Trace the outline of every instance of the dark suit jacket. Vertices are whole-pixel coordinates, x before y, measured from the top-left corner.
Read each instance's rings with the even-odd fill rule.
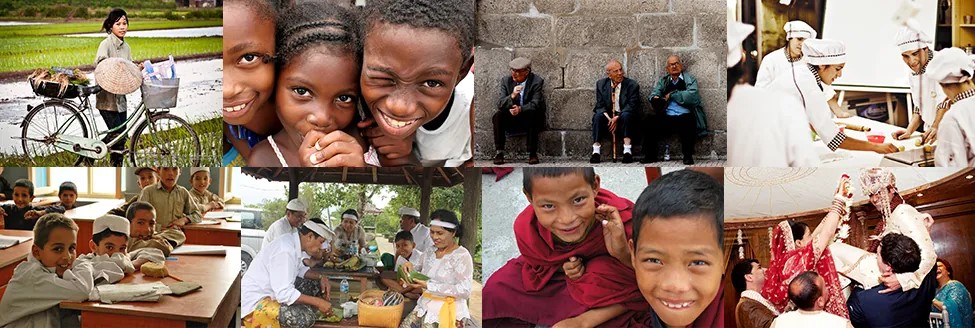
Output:
[[[524,102],[522,106],[522,111],[527,112],[534,112],[543,113],[546,109],[546,104],[543,91],[544,83],[544,79],[534,73],[529,73],[525,83],[526,85],[523,92]],[[497,104],[497,110],[508,110],[515,104],[513,99],[510,96],[517,84],[510,75],[502,79],[499,97]]]
[[[625,77],[621,83],[621,89],[619,97],[620,109],[623,112],[630,112],[638,115],[642,113],[640,95],[640,86],[635,80]],[[612,81],[607,77],[596,81],[596,104],[594,108],[594,112],[600,115],[612,109]]]
[[[887,288],[882,284],[868,290],[864,290],[856,287],[847,302],[852,325],[856,327],[928,327],[928,320],[931,303],[935,296],[938,285],[936,277],[937,269],[933,268],[925,277],[920,287],[907,291],[899,290],[885,294],[880,294],[878,292]]]

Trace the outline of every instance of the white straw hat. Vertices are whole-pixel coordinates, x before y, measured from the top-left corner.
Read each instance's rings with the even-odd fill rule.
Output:
[[[101,88],[110,93],[114,94],[123,95],[131,93],[139,89],[143,83],[141,72],[138,67],[130,61],[120,58],[106,58],[96,66],[94,74],[96,82]]]

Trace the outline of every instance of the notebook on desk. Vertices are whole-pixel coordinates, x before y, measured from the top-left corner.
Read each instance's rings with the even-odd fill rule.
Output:
[[[4,249],[15,246],[21,243],[32,239],[32,237],[20,237],[0,235],[0,249]]]
[[[226,255],[226,248],[223,246],[195,245],[183,245],[174,249],[171,253],[171,255]]]

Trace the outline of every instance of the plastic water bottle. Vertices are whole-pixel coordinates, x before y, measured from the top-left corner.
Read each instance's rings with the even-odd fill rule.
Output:
[[[349,301],[349,283],[347,279],[343,278],[341,282],[340,283],[340,302],[338,303],[342,304],[345,303]]]
[[[352,255],[358,255],[359,253],[360,248],[359,247],[358,241],[357,240],[352,242],[352,252],[349,253]]]
[[[664,161],[669,161],[671,160],[670,151],[670,145],[668,144],[666,145],[665,146]]]

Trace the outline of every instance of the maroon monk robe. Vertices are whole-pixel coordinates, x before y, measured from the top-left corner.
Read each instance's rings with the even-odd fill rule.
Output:
[[[627,312],[601,325],[607,327],[634,326],[639,322],[649,322],[649,307],[638,288],[633,270],[611,256],[606,248],[601,223],[596,221],[584,240],[577,244],[565,245],[554,241],[552,233],[540,225],[530,205],[516,219],[514,229],[521,256],[511,260],[490,277],[483,291],[484,326],[489,327],[501,326],[510,327],[513,323],[552,325],[562,320],[579,315],[590,309],[620,304],[627,308]],[[618,208],[628,239],[632,233],[632,202],[601,188],[595,198],[596,206],[607,204]],[[570,281],[560,269],[573,256],[583,259],[586,272],[578,279]]]

